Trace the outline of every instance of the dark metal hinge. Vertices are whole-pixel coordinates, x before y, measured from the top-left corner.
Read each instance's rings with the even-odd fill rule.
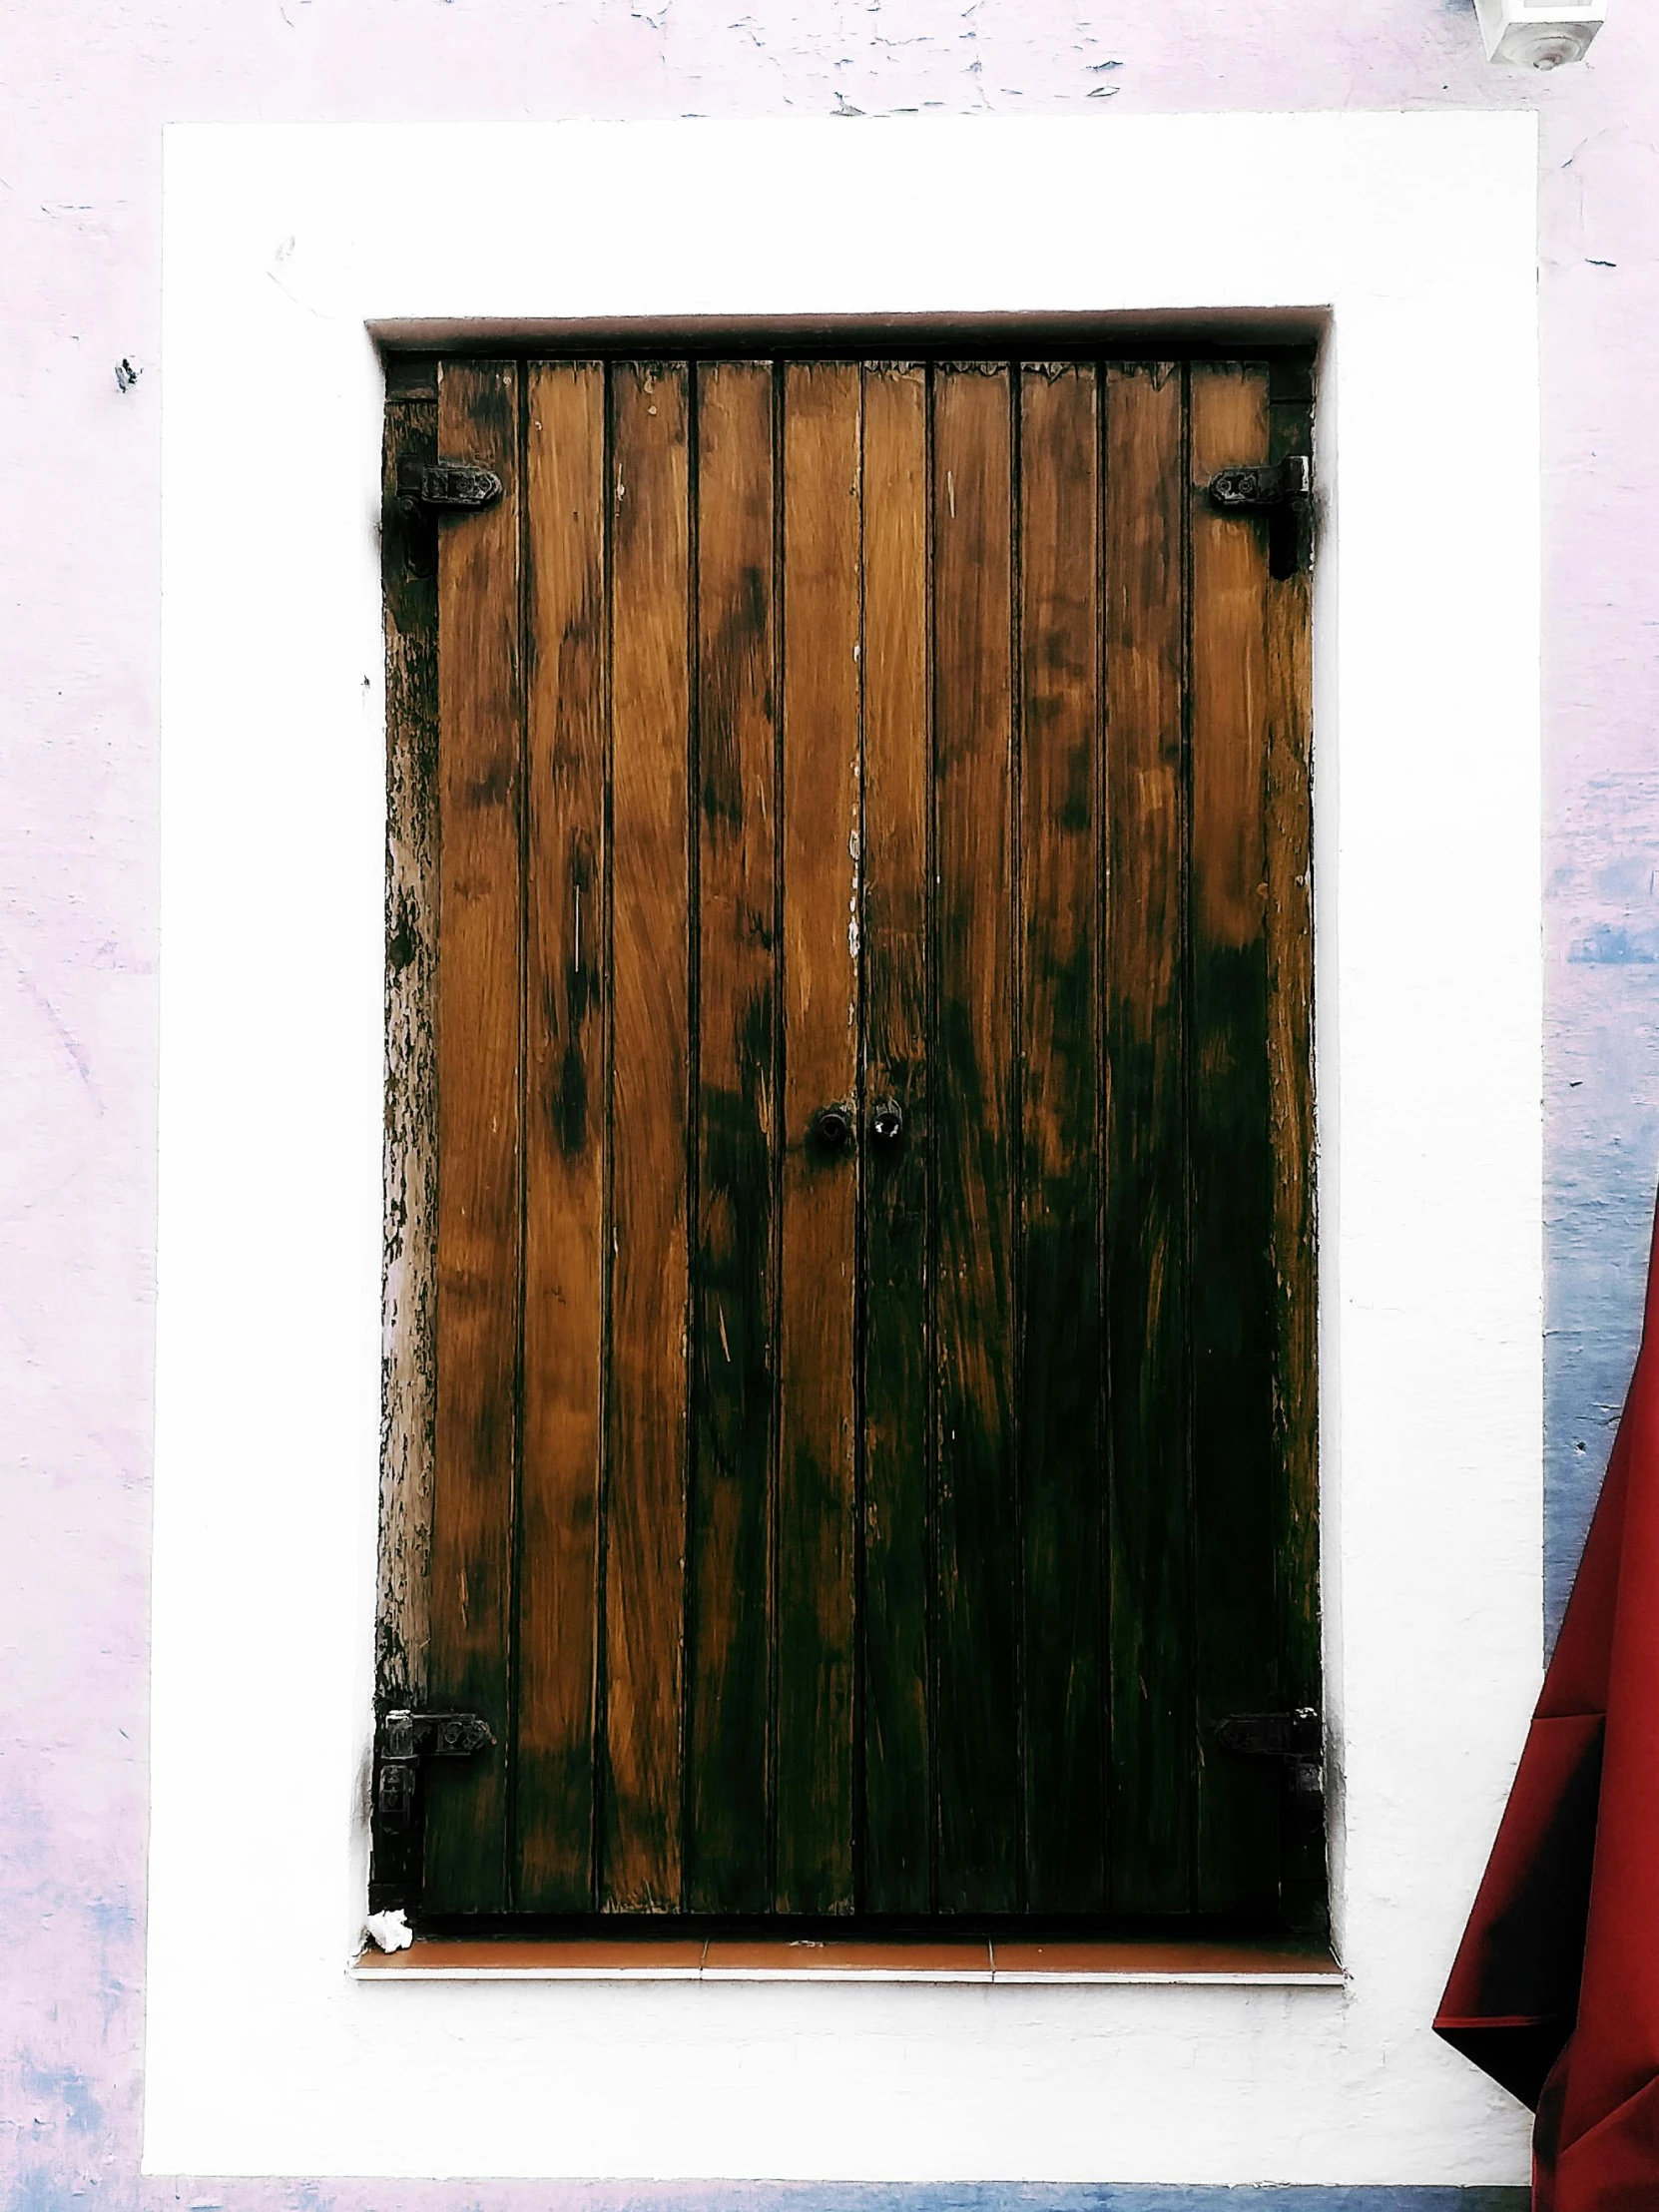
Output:
[[[1211,480],[1209,488],[1212,501],[1219,510],[1257,512],[1266,511],[1312,497],[1312,466],[1308,455],[1293,454],[1277,463],[1238,465],[1222,469]]]
[[[424,1758],[464,1758],[494,1746],[495,1740],[491,1727],[478,1715],[461,1712],[415,1712],[401,1709],[385,1713],[380,1726],[378,1745],[377,1813],[381,1827],[387,1834],[405,1834],[412,1824],[418,1764]]]
[[[1323,1797],[1323,1724],[1321,1714],[1314,1708],[1299,1708],[1289,1712],[1230,1715],[1218,1724],[1215,1735],[1221,1748],[1238,1756],[1275,1759],[1283,1762],[1292,1798],[1305,1802],[1317,1802]]]
[[[1222,513],[1266,517],[1270,575],[1283,581],[1308,567],[1312,548],[1312,464],[1308,454],[1292,454],[1275,463],[1241,464],[1223,469],[1213,476],[1208,487],[1211,504]]]
[[[424,461],[407,457],[400,459],[397,472],[397,496],[408,505],[434,512],[470,512],[490,507],[503,496],[503,481],[493,470],[476,463],[457,460]]]

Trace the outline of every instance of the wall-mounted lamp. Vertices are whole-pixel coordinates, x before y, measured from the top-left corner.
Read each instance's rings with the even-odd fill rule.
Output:
[[[1596,0],[1584,5],[1529,4],[1529,0],[1475,0],[1487,60],[1546,71],[1581,60],[1605,19],[1605,6]]]

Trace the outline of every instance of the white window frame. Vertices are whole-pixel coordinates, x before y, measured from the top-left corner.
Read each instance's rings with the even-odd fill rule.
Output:
[[[1532,117],[1433,114],[986,121],[175,127],[165,150],[161,1200],[145,2170],[227,2174],[1504,2183],[1525,2178],[1524,2116],[1432,2038],[1427,2024],[1511,1770],[1540,1665],[1542,1302],[1538,397]],[[1069,1986],[432,1980],[353,1977],[365,1894],[380,1365],[384,729],[378,548],[381,340],[398,332],[521,334],[576,319],[917,314],[1113,314],[1167,325],[1321,331],[1315,741],[1323,1591],[1332,1768],[1333,1905],[1346,1984]]]

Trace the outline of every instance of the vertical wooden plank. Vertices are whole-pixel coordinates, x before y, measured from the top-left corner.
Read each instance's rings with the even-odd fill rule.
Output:
[[[515,1797],[519,1908],[547,1912],[587,1911],[593,1901],[593,1716],[597,1651],[597,1556],[603,1310],[604,994],[601,878],[605,796],[604,369],[598,362],[536,362],[528,368],[526,468],[527,909],[523,1402]]]
[[[1268,1036],[1274,1187],[1273,1264],[1275,1284],[1275,1455],[1281,1486],[1277,1508],[1278,1584],[1283,1646],[1282,1694],[1288,1707],[1319,1707],[1322,1703],[1319,1586],[1316,1222],[1314,1173],[1311,606],[1308,569],[1300,565],[1269,582],[1267,618],[1267,828]],[[1324,1824],[1307,1817],[1288,1840],[1283,1903],[1294,1924],[1319,1932],[1325,1925]],[[1295,358],[1278,364],[1270,374],[1270,459],[1312,451],[1312,364]]]
[[[401,459],[432,460],[437,452],[436,361],[427,360],[421,388],[402,397],[388,389],[383,438],[382,555],[387,698],[386,1062],[385,1103],[381,1497],[375,1695],[381,1711],[424,1700],[427,1657],[435,1359],[436,1116],[435,1007],[438,825],[437,552],[434,524],[397,497],[397,470]]]
[[[889,1098],[901,1108],[902,1128],[893,1140],[866,1135],[864,1212],[862,1748],[863,1838],[860,1908],[872,1914],[921,1914],[931,1907],[931,1830],[927,1686],[929,1390],[927,1261],[929,1120],[926,973],[928,759],[926,540],[926,376],[921,367],[869,364],[863,376],[863,832],[864,1092],[867,1134],[874,1107]]]
[[[425,1704],[428,1641],[435,1368],[437,1152],[435,1040],[438,758],[436,535],[432,520],[397,497],[399,461],[433,459],[437,449],[437,361],[401,357],[389,362],[382,453],[382,565],[386,654],[386,915],[380,1503],[375,1651],[375,1713]],[[376,1821],[370,1884],[371,1911],[405,1905],[420,1892],[420,1838],[413,1828],[390,1834]]]
[[[443,524],[439,540],[440,855],[437,1048],[439,1143],[436,1420],[429,1693],[438,1704],[479,1712],[494,1729],[498,1748],[465,1763],[431,1762],[426,1777],[424,1905],[427,1912],[498,1911],[510,1903],[506,1846],[509,1653],[515,1476],[520,1239],[520,1088],[521,964],[518,370],[512,362],[445,362],[439,377],[439,451],[478,460],[501,475],[506,496],[490,510]]]
[[[1106,1871],[1099,1126],[1099,925],[1097,614],[1098,512],[1096,375],[1093,367],[1027,365],[1020,374],[1020,960],[1021,1169],[1019,1429],[1023,1545],[1022,1670],[1027,1905],[1032,1912],[1098,1912],[1104,1908]]]
[[[859,671],[859,372],[855,363],[796,364],[784,370],[784,1116],[778,1536],[776,1899],[782,1912],[825,1914],[852,1910],[852,1813],[854,1506],[853,1342],[857,1179],[856,1064]],[[832,1148],[816,1134],[815,1115],[839,1102],[855,1117],[851,1141]]]
[[[1176,1914],[1192,1910],[1196,1787],[1186,1357],[1187,1299],[1184,987],[1185,932],[1184,602],[1184,376],[1175,363],[1111,365],[1105,383],[1105,615],[1109,919],[1106,1006],[1109,1100],[1106,1221],[1110,1462],[1109,1551],[1111,1908],[1125,1914]]]
[[[605,1590],[606,1770],[603,1901],[612,1910],[677,1910],[681,1903],[681,1817],[688,1262],[687,1136],[689,1067],[688,589],[688,378],[682,364],[616,363],[611,372],[612,629],[611,1047],[612,1236]]]
[[[772,1902],[768,1846],[769,1500],[774,1380],[771,1356],[775,1011],[775,740],[773,686],[773,376],[770,362],[714,363],[697,370],[699,912],[698,1218],[694,1268],[694,1461],[688,1571],[691,1576],[686,1900],[689,1911],[764,1913]]]
[[[963,365],[934,371],[932,488],[937,1046],[932,1095],[936,1146],[936,1741],[938,1905],[945,1912],[1007,1912],[1019,1907],[1018,1568],[1013,1439],[1012,1120],[1011,592],[1011,443],[1009,375],[1002,366]]]
[[[1278,1904],[1281,1775],[1275,1763],[1220,1752],[1213,1731],[1228,1713],[1269,1710],[1279,1703],[1279,1641],[1274,1602],[1274,1184],[1268,1044],[1266,789],[1268,532],[1262,521],[1219,513],[1208,500],[1208,481],[1221,467],[1268,457],[1268,373],[1256,365],[1195,364],[1191,372],[1192,780],[1190,1181],[1193,1499],[1196,1522],[1196,1649],[1200,1743],[1197,1906],[1203,1911],[1271,1912]]]

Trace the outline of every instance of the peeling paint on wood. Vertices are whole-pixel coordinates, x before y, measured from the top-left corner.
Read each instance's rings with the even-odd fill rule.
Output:
[[[394,494],[398,459],[437,457],[436,388],[400,363],[404,393],[388,393],[383,450],[382,552],[385,592],[387,785],[381,1467],[375,1682],[377,1708],[420,1703],[425,1694],[435,1409],[435,1273],[437,1201],[435,1007],[438,828],[437,793],[436,533],[433,524],[403,507]]]

